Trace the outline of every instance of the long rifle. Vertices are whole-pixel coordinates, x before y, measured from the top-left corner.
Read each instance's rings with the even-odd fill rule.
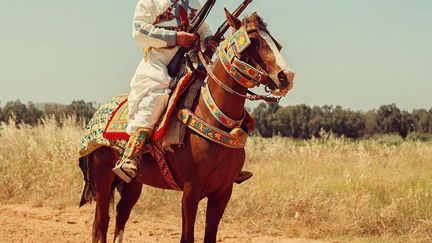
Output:
[[[218,43],[220,43],[223,39],[223,37],[226,32],[229,28],[230,27],[227,20],[225,20],[221,26],[220,26],[216,32],[213,37],[213,40]],[[253,0],[244,0],[244,2],[231,14],[234,16],[238,18],[241,14]],[[205,54],[209,57],[211,57],[213,54],[214,53],[210,50],[208,48],[205,52]]]
[[[196,34],[208,15],[210,11],[215,4],[217,0],[207,0],[207,1],[192,21],[191,27],[188,32],[189,33]],[[184,56],[188,51],[188,49],[184,47],[180,47],[176,54],[167,66],[169,75],[173,78],[177,75],[183,63],[184,57]]]

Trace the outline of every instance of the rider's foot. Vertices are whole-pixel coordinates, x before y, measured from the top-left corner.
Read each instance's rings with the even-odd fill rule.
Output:
[[[130,183],[131,180],[136,178],[138,174],[138,165],[136,161],[135,160],[131,160],[126,158],[119,161],[113,169],[112,171],[121,179],[127,183]]]
[[[114,169],[113,167],[113,172],[121,179],[127,183],[136,178],[138,174],[139,170],[139,161],[140,155],[146,142],[150,136],[151,132],[147,129],[139,129],[129,138],[128,142],[122,157],[120,161],[116,165]]]
[[[254,175],[251,172],[247,171],[241,171],[239,175],[235,181],[235,183],[240,184],[249,179]]]

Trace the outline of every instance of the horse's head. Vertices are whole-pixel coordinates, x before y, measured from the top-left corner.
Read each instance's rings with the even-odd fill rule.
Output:
[[[280,51],[282,47],[272,36],[268,30],[266,25],[258,14],[254,13],[250,16],[245,18],[241,21],[226,10],[225,10],[228,22],[231,27],[238,32],[242,32],[249,38],[244,38],[248,44],[246,44],[244,50],[238,50],[240,53],[240,59],[249,64],[256,69],[261,71],[265,78],[260,79],[260,84],[263,84],[271,90],[273,95],[280,96],[284,96],[292,89],[295,73],[289,66]],[[242,48],[242,44],[240,44],[240,49]]]

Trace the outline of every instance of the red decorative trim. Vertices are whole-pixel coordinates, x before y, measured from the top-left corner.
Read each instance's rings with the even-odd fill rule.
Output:
[[[128,99],[126,99],[120,103],[116,109],[111,115],[109,120],[106,126],[105,127],[103,134],[102,134],[105,139],[112,140],[128,140],[130,136],[125,132],[107,132],[107,130],[113,119],[116,114],[123,105],[127,104]]]
[[[164,151],[160,143],[156,142],[152,142],[152,149],[151,153],[152,157],[156,160],[157,163],[161,173],[165,180],[171,188],[178,191],[182,191],[182,190],[175,180],[166,160],[165,155],[163,151]]]
[[[183,91],[189,84],[190,83],[192,74],[191,73],[187,73],[179,82],[175,90],[171,96],[167,106],[165,114],[164,114],[159,126],[154,132],[152,136],[152,140],[157,140],[162,138],[164,134],[169,122],[168,122],[171,117],[172,113],[175,109],[179,99]]]

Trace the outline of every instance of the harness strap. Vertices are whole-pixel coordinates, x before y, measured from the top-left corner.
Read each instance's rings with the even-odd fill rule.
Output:
[[[243,113],[242,117],[240,120],[236,120],[232,119],[223,113],[219,108],[214,100],[208,87],[207,82],[205,85],[201,87],[201,91],[202,97],[206,106],[216,120],[221,124],[228,128],[240,127],[243,122],[246,113],[244,110]]]
[[[234,67],[228,57],[227,54],[223,48],[221,48],[219,52],[219,57],[227,73],[229,73],[231,77],[244,87],[248,88],[252,88],[258,86],[259,84],[260,83],[251,78],[247,78]],[[243,68],[247,68],[244,65]],[[235,61],[235,59],[237,58],[233,57]]]
[[[232,60],[232,65],[236,70],[249,78],[253,79],[257,84],[258,87],[260,83],[266,83],[268,79],[268,77],[266,73],[255,68],[249,64],[245,62],[242,61],[236,57]]]
[[[226,147],[235,149],[239,149],[244,148],[247,138],[247,134],[244,130],[240,128],[235,128],[230,134],[220,129],[214,127],[210,125],[200,118],[196,116],[193,112],[187,109],[180,109],[177,114],[177,118],[190,129],[206,139],[219,144]]]
[[[236,95],[237,95],[244,98],[248,98],[248,96],[244,94],[242,94],[236,91],[222,82],[215,74],[212,69],[211,66],[208,61],[209,58],[204,55],[201,51],[198,51],[198,56],[200,60],[207,72],[210,77],[223,89],[229,93]]]

